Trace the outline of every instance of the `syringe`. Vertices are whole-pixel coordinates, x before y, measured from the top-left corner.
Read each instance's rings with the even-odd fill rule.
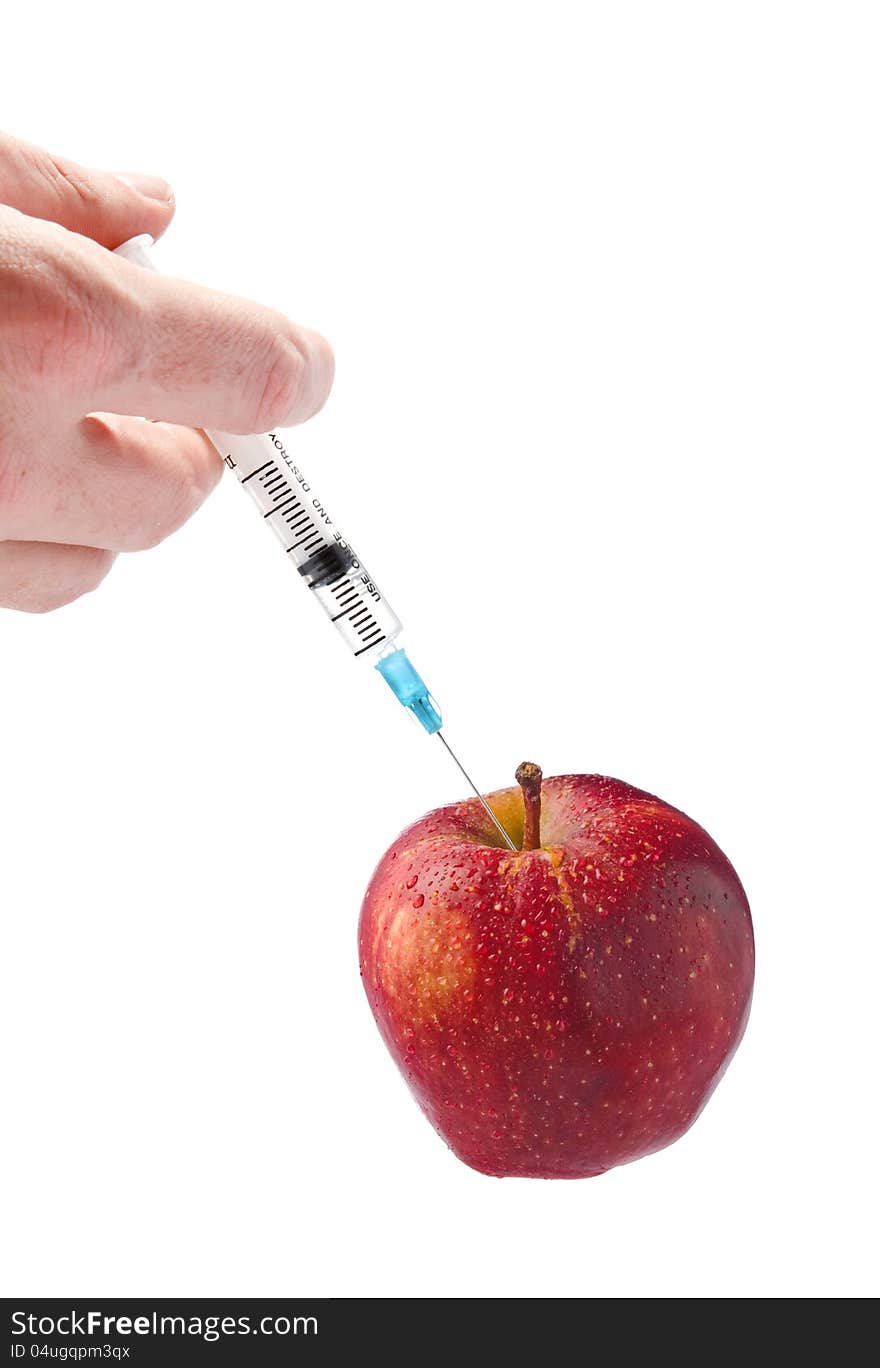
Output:
[[[394,644],[403,627],[351,546],[338,529],[308,481],[291,458],[277,433],[244,436],[208,431],[207,436],[255,502],[265,522],[283,545],[284,551],[355,657],[375,666],[399,701],[414,715],[428,734],[436,733],[510,849],[517,849],[442,734],[442,716],[422,677],[409,660],[405,650]],[[115,252],[133,264],[155,270],[150,251],[154,241],[146,234],[123,243]]]

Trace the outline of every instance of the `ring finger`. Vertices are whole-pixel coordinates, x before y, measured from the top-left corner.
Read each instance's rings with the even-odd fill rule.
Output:
[[[47,612],[65,605],[96,588],[109,570],[115,557],[112,552],[84,546],[22,541],[0,541],[0,607],[29,612]]]

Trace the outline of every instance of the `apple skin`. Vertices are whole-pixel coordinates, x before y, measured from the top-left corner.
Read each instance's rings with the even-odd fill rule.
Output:
[[[508,851],[475,798],[431,813],[402,832],[378,865],[363,901],[359,934],[361,970],[367,996],[384,1041],[427,1117],[461,1161],[488,1175],[557,1178],[592,1177],[668,1146],[690,1128],[743,1037],[754,978],[754,943],[748,901],[733,867],[708,834],[687,816],[647,793],[611,778],[572,774],[543,780],[540,849]],[[517,845],[522,841],[525,804],[517,787],[490,795],[489,803]]]

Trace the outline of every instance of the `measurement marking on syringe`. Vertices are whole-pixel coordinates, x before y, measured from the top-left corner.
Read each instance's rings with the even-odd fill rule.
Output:
[[[242,485],[246,484],[247,482],[267,469],[274,466],[274,462],[270,460],[262,466],[255,470],[241,480]]]
[[[263,515],[265,520],[266,519],[275,513],[279,512],[286,508],[291,502],[298,503],[295,495],[290,495],[286,501],[279,504],[275,507],[269,510]]]
[[[311,551],[313,547],[321,543],[324,539],[322,535],[313,531],[309,534],[303,534],[292,546],[288,548],[288,552],[295,550],[302,546],[307,550]]]
[[[348,543],[342,537],[275,432],[250,436],[211,432],[208,437],[243,486],[257,480],[257,488],[250,491],[264,519],[279,513],[293,540],[285,549],[296,556],[292,563],[327,614],[332,615],[347,645],[355,656],[369,655],[372,661],[391,648],[402,626],[378,591]],[[439,714],[419,697],[414,704],[409,699],[413,687],[422,683],[402,652],[397,652],[397,665],[382,673],[398,699],[413,710],[427,731],[440,726]],[[152,264],[143,238],[135,238],[117,249],[130,261],[146,269]],[[284,543],[288,539],[278,519],[272,529]]]
[[[356,658],[382,641],[385,640],[385,636],[380,636],[376,641],[372,642],[368,645],[362,647],[354,653],[355,658]]]

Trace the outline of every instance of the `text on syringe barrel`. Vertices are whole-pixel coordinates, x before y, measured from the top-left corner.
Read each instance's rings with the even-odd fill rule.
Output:
[[[282,544],[285,551],[355,656],[374,663],[401,631],[400,622],[300,471],[291,459],[276,433],[247,437],[209,431],[209,437],[251,497]]]

